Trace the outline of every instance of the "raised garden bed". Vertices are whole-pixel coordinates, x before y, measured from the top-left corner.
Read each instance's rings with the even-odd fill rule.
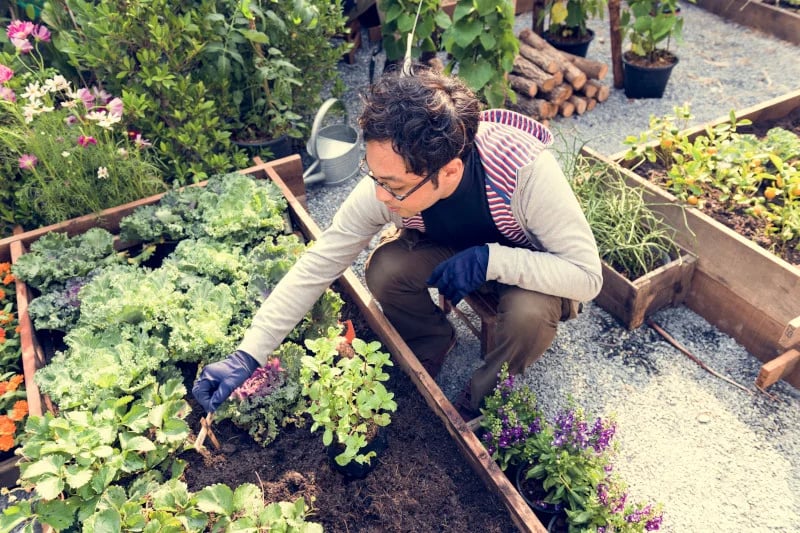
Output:
[[[761,0],[696,0],[696,4],[704,9],[733,22],[756,29],[778,38],[800,45],[800,14],[797,10],[793,10],[777,5],[772,5]]]
[[[653,210],[661,214],[673,227],[678,228],[677,242],[697,256],[694,277],[685,304],[736,340],[762,361],[768,362],[758,380],[759,385],[766,386],[781,378],[800,388],[800,366],[796,365],[796,357],[783,357],[778,364],[776,358],[796,347],[800,341],[795,333],[800,315],[800,268],[776,256],[700,210],[683,207],[674,196],[648,180],[623,167],[626,180],[630,185],[642,187]],[[753,127],[762,128],[800,110],[800,90],[787,95],[736,113],[737,118],[752,120]],[[624,166],[622,153],[607,158],[586,147],[583,153],[600,161]],[[705,134],[706,128],[729,121],[729,116],[716,121],[687,131],[690,138]]]
[[[284,499],[301,495],[316,495],[316,514],[309,519],[326,524],[326,529],[345,530],[359,525],[384,531],[428,530],[445,522],[456,530],[511,531],[515,526],[523,531],[545,532],[544,528],[456,411],[389,323],[352,272],[347,271],[338,284],[361,313],[362,318],[381,339],[407,377],[395,371],[390,386],[396,383],[398,399],[402,404],[396,421],[391,427],[395,442],[388,455],[367,479],[348,483],[330,470],[319,436],[300,429],[286,432],[280,445],[264,449],[230,425],[220,425],[219,434],[226,448],[205,458],[194,453],[184,454],[194,472],[185,475],[194,490],[207,482],[252,482],[261,485],[267,494]],[[243,171],[277,182],[288,201],[292,217],[305,236],[313,240],[320,230],[302,207],[303,185],[301,158],[294,156]],[[15,258],[31,243],[48,231],[66,230],[75,235],[99,223],[97,217],[83,217],[81,221],[68,221],[56,226],[21,234],[4,243],[9,255]],[[21,282],[20,317],[24,316],[23,333],[28,361],[26,365],[26,383],[33,384],[33,373],[44,364],[43,354],[23,305],[27,307],[27,290]],[[161,194],[120,208],[114,212],[104,212],[103,227],[113,232],[118,228],[119,220],[139,206],[157,202]],[[31,387],[28,392],[38,400],[38,407],[31,406],[32,414],[39,414],[50,406],[46,399],[39,398],[37,388]],[[192,427],[197,430],[200,408],[193,404],[196,412]],[[458,448],[467,462],[459,460],[453,449]],[[299,445],[304,439],[310,443],[307,449]],[[453,439],[448,439],[440,421]],[[116,242],[121,249],[127,243]],[[414,385],[421,396],[415,394]]]

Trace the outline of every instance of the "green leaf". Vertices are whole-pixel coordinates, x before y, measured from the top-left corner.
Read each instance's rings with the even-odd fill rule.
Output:
[[[196,494],[197,500],[197,507],[204,512],[211,512],[225,516],[229,516],[233,514],[235,510],[233,506],[233,492],[228,486],[221,484],[217,484],[203,488],[200,492]]]
[[[37,480],[35,488],[37,494],[39,494],[44,500],[52,500],[58,497],[64,489],[64,481],[60,477],[52,476],[46,476]]]
[[[119,512],[115,509],[106,509],[94,515],[93,527],[92,531],[98,533],[117,533],[122,531],[121,524],[121,518]]]

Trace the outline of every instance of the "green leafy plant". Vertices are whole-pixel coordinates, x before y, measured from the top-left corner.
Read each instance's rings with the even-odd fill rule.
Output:
[[[16,20],[8,26],[7,32],[14,37],[17,48],[14,56],[0,55],[0,79],[3,83],[0,100],[0,151],[3,155],[3,171],[14,177],[12,183],[15,194],[12,221],[31,226],[47,225],[77,216],[92,213],[160,192],[165,189],[157,159],[147,147],[151,144],[140,136],[133,138],[119,125],[123,117],[124,102],[95,87],[92,91],[75,87],[62,76],[45,68],[39,45],[50,40],[49,31],[43,26]],[[7,66],[6,61],[15,66],[16,72]]]
[[[230,171],[247,165],[246,155],[232,147],[224,117],[233,115],[232,102],[219,99],[229,79],[211,73],[217,68],[205,60],[203,52],[206,47],[219,40],[221,22],[215,17],[218,0],[206,0],[177,4],[168,0],[91,2],[76,0],[60,0],[46,4],[42,17],[55,32],[53,42],[56,48],[89,84],[96,83],[115,94],[120,94],[126,110],[126,120],[129,128],[152,140],[161,160],[170,168],[172,182],[181,184],[199,181],[215,173]]]
[[[451,25],[450,17],[440,8],[441,0],[382,0],[379,4],[384,16],[381,26],[382,42],[388,61],[397,61],[403,58],[406,50],[408,36],[414,27],[414,23],[419,9],[419,17],[412,41],[412,58],[419,58],[426,53],[434,53],[438,51],[440,32]]]
[[[335,458],[336,462],[343,466],[353,461],[362,464],[369,464],[375,452],[361,453],[362,449],[376,436],[379,427],[388,425],[391,421],[391,415],[397,408],[393,393],[389,392],[383,383],[390,377],[382,368],[392,365],[389,354],[379,351],[380,343],[376,341],[368,343],[354,337],[350,346],[343,337],[338,336],[338,329],[331,327],[327,336],[304,342],[313,355],[303,355],[300,373],[301,393],[309,399],[305,409],[313,420],[311,431],[323,428],[322,442],[327,446],[336,445],[342,450]]]
[[[661,218],[654,213],[643,199],[642,190],[628,186],[618,171],[600,163],[593,163],[581,156],[577,160],[570,181],[594,235],[601,258],[632,281],[679,256],[679,250],[674,240],[674,230],[665,224]]]
[[[586,23],[593,18],[602,19],[607,4],[607,0],[552,0],[545,5],[545,9],[540,12],[539,17],[542,22],[547,21],[547,31],[550,36],[564,38],[583,38],[590,34]]]
[[[659,503],[654,504],[637,502],[630,496],[624,483],[617,475],[612,472],[597,485],[596,489],[587,500],[583,508],[566,510],[569,533],[604,531],[624,533],[642,533],[659,530],[663,520],[663,506]]]
[[[11,272],[11,264],[3,261],[0,265],[0,373],[11,371],[21,371],[21,355],[19,333],[19,324],[16,300],[16,278]]]
[[[484,0],[458,0],[454,11],[452,24],[442,33],[442,46],[454,58],[446,67],[446,72],[451,72],[457,67],[459,76],[465,81],[470,88],[492,107],[502,107],[508,98],[515,102],[515,94],[506,79],[506,74],[510,73],[519,50],[519,42],[514,33],[514,10],[512,2],[505,0],[501,2]]]
[[[672,54],[669,49],[672,39],[679,43],[682,39],[683,18],[678,15],[678,0],[630,0],[622,10],[620,18],[620,23],[624,38],[630,42],[629,54],[643,59],[648,63],[656,63],[660,61],[672,62]]]
[[[759,222],[765,235],[773,244],[773,249],[800,247],[800,137],[784,128],[771,128],[761,140],[750,134],[740,133],[739,128],[752,124],[748,119],[738,119],[732,110],[728,121],[706,128],[704,134],[689,138],[686,128],[692,117],[689,105],[675,107],[671,115],[651,116],[648,129],[637,136],[629,136],[624,141],[629,147],[624,159],[635,169],[646,163],[661,165],[665,172],[660,184],[687,204],[702,209],[712,198],[725,209],[749,216]]]
[[[68,529],[95,512],[95,506],[107,488],[114,482],[135,477],[140,473],[151,470],[169,471],[175,452],[182,448],[189,432],[185,419],[190,409],[184,398],[186,391],[179,380],[171,380],[160,386],[154,384],[144,390],[138,399],[128,396],[106,400],[92,410],[75,410],[62,413],[58,416],[48,413],[41,417],[29,417],[21,450],[20,479],[23,487],[33,491],[32,499],[4,511],[4,517],[33,518],[58,530]]]

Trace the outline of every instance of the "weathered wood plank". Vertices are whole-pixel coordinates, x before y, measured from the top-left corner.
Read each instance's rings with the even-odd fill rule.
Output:
[[[790,373],[797,367],[800,360],[800,350],[792,349],[787,351],[778,357],[762,365],[760,372],[755,381],[756,385],[762,388],[766,388],[773,384],[786,375]]]
[[[704,9],[736,23],[759,30],[775,37],[800,45],[800,15],[784,9],[766,4],[758,0],[696,0],[696,4]]]
[[[790,348],[794,346],[800,346],[800,315],[789,321],[789,322],[785,327],[779,340],[779,345],[785,348]]]

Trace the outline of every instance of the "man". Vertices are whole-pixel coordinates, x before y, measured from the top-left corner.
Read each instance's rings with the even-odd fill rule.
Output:
[[[366,265],[366,283],[389,319],[429,372],[435,376],[455,341],[455,330],[429,294],[428,287],[433,285],[454,305],[473,290],[494,290],[499,299],[496,344],[469,380],[455,405],[465,418],[475,415],[483,397],[493,389],[500,366],[507,360],[511,374],[519,374],[542,355],[555,337],[558,322],[575,316],[578,302],[593,299],[602,287],[601,265],[593,235],[566,178],[547,146],[553,142],[550,132],[538,122],[507,110],[480,111],[480,102],[459,79],[417,66],[411,76],[390,72],[369,89],[359,121],[367,150],[361,168],[366,175],[339,209],[331,225],[283,279],[260,308],[237,351],[225,360],[206,366],[192,391],[206,411],[214,411],[275,349],[333,280],[339,277],[378,232],[391,222],[397,229],[375,248]]]

